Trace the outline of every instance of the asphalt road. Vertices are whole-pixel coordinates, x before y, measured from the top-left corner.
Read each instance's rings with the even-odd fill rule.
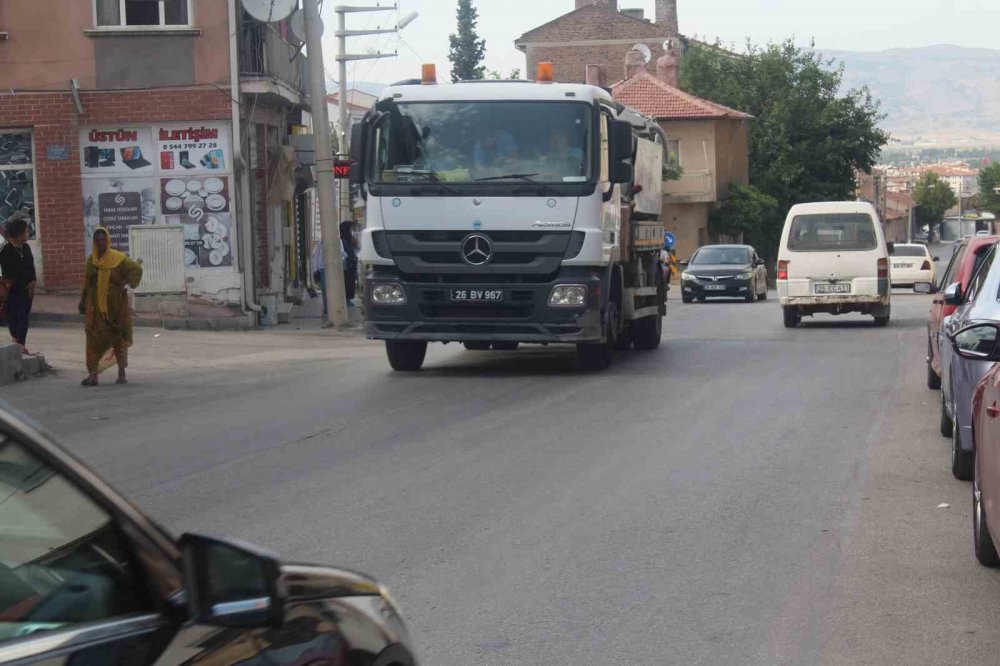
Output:
[[[889,328],[873,328],[870,318],[822,316],[786,331],[776,302],[672,304],[660,351],[623,354],[606,374],[582,374],[569,350],[530,348],[508,353],[468,352],[454,346],[432,348],[424,373],[391,374],[379,345],[359,340],[256,334],[140,334],[130,386],[81,389],[73,372],[0,390],[0,395],[39,418],[115,485],[173,530],[199,529],[241,536],[297,560],[328,562],[370,572],[388,584],[404,610],[424,664],[993,664],[1000,652],[1000,577],[976,565],[971,551],[970,487],[949,477],[947,442],[936,433],[939,395],[923,387],[924,320],[929,298],[900,292]],[[83,341],[76,329],[39,329],[34,344],[59,356]]]

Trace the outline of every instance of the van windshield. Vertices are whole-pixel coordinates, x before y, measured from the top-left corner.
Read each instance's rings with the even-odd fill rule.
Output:
[[[872,250],[878,247],[874,224],[870,215],[863,213],[830,213],[820,214],[799,215],[793,219],[788,242],[788,249],[795,251],[855,251]]]

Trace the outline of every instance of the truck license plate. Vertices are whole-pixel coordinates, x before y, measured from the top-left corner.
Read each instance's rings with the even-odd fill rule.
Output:
[[[726,289],[726,285],[705,285],[704,288],[705,290],[718,291],[722,291]]]
[[[819,294],[849,294],[851,291],[851,284],[816,284],[814,287],[814,293]]]
[[[502,289],[451,289],[451,300],[461,302],[502,302],[504,298],[504,293]]]

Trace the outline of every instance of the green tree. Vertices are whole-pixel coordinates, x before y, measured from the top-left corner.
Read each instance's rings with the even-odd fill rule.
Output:
[[[941,179],[938,175],[932,172],[925,172],[921,177],[914,190],[914,199],[918,205],[917,216],[919,223],[934,224],[941,222],[946,211],[957,204],[958,200],[949,184]]]
[[[485,71],[485,78],[492,80],[519,80],[521,77],[521,71],[518,67],[510,71],[508,75],[504,75],[499,71],[490,69]]]
[[[981,169],[978,176],[978,181],[980,193],[981,207],[999,217],[1000,217],[1000,184],[1000,162],[992,161],[989,165]]]
[[[478,12],[470,0],[458,0],[457,16],[457,33],[449,36],[450,48],[448,57],[452,65],[451,76],[453,83],[463,80],[474,80],[483,79],[485,72],[485,68],[482,63],[485,55],[485,40],[480,38],[477,32]]]
[[[691,93],[753,115],[749,125],[750,183],[761,192],[777,200],[779,213],[771,223],[780,230],[784,214],[796,202],[853,199],[856,171],[869,172],[874,165],[882,147],[890,140],[890,135],[877,126],[883,118],[877,102],[866,88],[841,91],[843,70],[813,51],[799,48],[791,40],[762,47],[748,43],[745,55],[735,55],[720,45],[690,44],[682,59],[681,87]],[[771,255],[772,249],[757,248]],[[768,235],[776,241],[777,234]]]
[[[709,228],[713,234],[737,235],[743,234],[745,242],[755,246],[762,252],[767,260],[773,260],[780,239],[783,218],[779,211],[779,203],[777,199],[762,192],[757,188],[733,182],[730,186],[729,196],[710,213]]]

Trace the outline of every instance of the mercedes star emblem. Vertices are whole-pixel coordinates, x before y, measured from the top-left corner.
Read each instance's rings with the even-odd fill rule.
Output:
[[[461,249],[462,258],[468,265],[475,266],[482,266],[490,262],[493,256],[493,249],[492,244],[488,237],[480,234],[471,234],[462,242]]]

